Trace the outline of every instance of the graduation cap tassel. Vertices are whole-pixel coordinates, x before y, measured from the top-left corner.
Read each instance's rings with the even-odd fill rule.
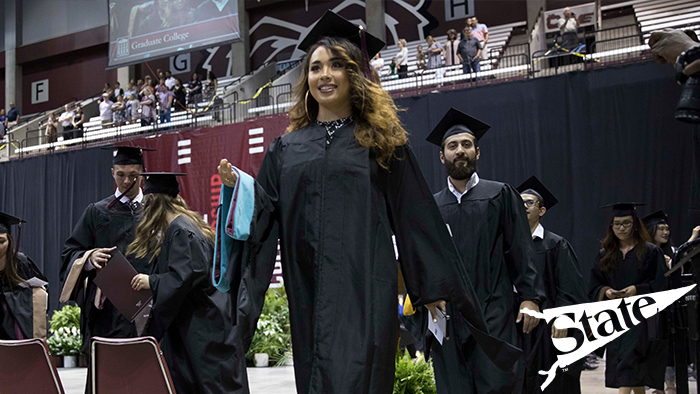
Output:
[[[126,190],[124,193],[122,193],[116,197],[113,201],[108,204],[107,209],[109,210],[113,209],[117,202],[119,202],[123,196],[127,194],[136,184],[139,178],[137,177]]]
[[[365,77],[369,80],[373,79],[372,78],[370,63],[367,46],[366,33],[365,29],[361,26],[359,26],[360,31],[361,45],[361,49],[363,61],[364,73]]]
[[[16,255],[19,251],[21,236],[21,229],[22,223],[20,220],[20,222],[18,225],[18,233],[16,241],[15,249],[15,253]]]

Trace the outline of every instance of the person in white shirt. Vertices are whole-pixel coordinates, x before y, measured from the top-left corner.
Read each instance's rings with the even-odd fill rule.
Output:
[[[100,118],[103,124],[109,124],[112,120],[112,107],[114,103],[109,99],[109,93],[104,93],[103,98],[99,106]]]
[[[579,45],[579,39],[578,41],[577,31],[580,25],[576,17],[575,13],[571,12],[570,8],[566,7],[563,12],[564,19],[560,18],[557,23],[562,37],[562,42],[561,46],[567,50],[571,50],[575,48]]]
[[[378,74],[381,78],[382,74],[381,70],[384,65],[384,60],[381,56],[380,52],[378,52],[369,64],[376,70]]]
[[[74,112],[70,109],[70,105],[66,104],[64,107],[65,112],[61,114],[58,120],[63,128],[64,135],[64,139],[70,139],[74,137],[72,132],[73,128],[73,124],[72,124],[74,116],[75,116]]]
[[[165,84],[168,88],[168,89],[172,91],[174,86],[176,85],[176,78],[173,77],[171,72],[169,71],[165,71],[165,78],[166,76]]]
[[[453,29],[449,29],[447,32],[447,39],[444,47],[445,65],[448,66],[458,65],[462,63],[461,62],[458,57],[458,49],[460,42],[457,38],[457,32]]]
[[[408,50],[406,47],[406,39],[399,39],[398,43],[399,51],[396,57],[396,62],[398,69],[399,78],[407,78],[408,66],[407,62],[408,60]]]

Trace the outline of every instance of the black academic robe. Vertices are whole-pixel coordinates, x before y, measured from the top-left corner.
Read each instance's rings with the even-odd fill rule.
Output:
[[[129,244],[134,240],[135,231],[142,208],[133,209],[126,204],[119,202],[110,210],[106,208],[116,197],[112,195],[87,207],[76,224],[70,238],[66,241],[61,256],[62,260],[61,281],[65,280],[75,261],[83,256],[85,252],[97,248],[108,248],[114,246],[125,256]],[[94,336],[113,338],[126,338],[138,336],[135,325],[122,315],[107,298],[104,302],[103,309],[95,308],[95,296],[98,288],[93,281],[97,274],[97,270],[83,271],[76,287],[73,291],[70,299],[77,302],[81,309],[80,327],[82,336],[82,352],[88,355],[90,339]],[[128,255],[128,260],[139,273],[149,273],[151,269],[148,263],[148,258],[140,259]],[[82,285],[87,278],[87,286]]]
[[[511,366],[520,351],[481,333],[487,331],[482,314],[451,239],[409,145],[398,147],[387,168],[381,167],[374,158],[374,151],[360,145],[354,137],[354,122],[336,131],[332,140],[328,142],[325,128],[314,125],[284,135],[270,144],[257,178],[256,212],[249,244],[251,257],[233,255],[229,262],[232,291],[238,286],[238,331],[247,347],[250,342],[274,266],[278,237],[280,241],[282,270],[289,303],[296,384],[298,393],[391,393],[393,386],[398,333],[397,269],[391,234],[396,235],[400,264],[408,293],[416,306],[442,299],[452,300],[478,331],[480,342],[501,362]],[[235,266],[241,259],[249,264],[241,270]]]
[[[560,236],[549,231],[544,230],[544,238],[534,237],[534,242],[537,259],[538,268],[541,267],[546,299],[541,306],[541,310],[583,303],[587,301],[584,283],[577,257],[572,247],[568,241]],[[524,335],[523,340],[526,364],[526,372],[524,393],[542,393],[541,386],[544,382],[546,375],[540,375],[538,371],[548,371],[557,359],[558,351],[554,346],[551,338],[552,324],[546,324],[542,321],[529,335]],[[558,370],[554,379],[544,392],[553,394],[562,393],[573,394],[581,392],[580,384],[581,362],[568,367],[566,371]]]
[[[659,315],[642,322],[606,345],[606,357],[605,386],[611,388],[645,386],[663,390],[668,347],[667,343],[653,332],[658,332]],[[617,265],[611,272],[602,272],[598,264],[605,253],[602,248],[596,256],[595,264],[591,270],[588,288],[588,297],[591,302],[601,300],[601,295],[608,287],[618,291],[632,285],[636,286],[636,295],[668,290],[668,280],[663,276],[667,269],[662,251],[652,243],[647,243],[647,249],[643,261],[639,261],[634,250],[629,252],[623,257],[620,251],[616,252]]]
[[[530,300],[541,303],[545,298],[541,273],[537,270],[534,248],[523,202],[518,192],[508,184],[481,179],[478,184],[469,190],[459,204],[453,192],[446,188],[434,195],[445,222],[449,225],[464,268],[472,282],[491,334],[517,347],[521,346],[519,333],[523,324],[515,325],[521,300]],[[525,373],[523,357],[507,372],[500,369],[489,360],[479,348],[469,351],[464,350],[473,348],[470,331],[463,323],[463,313],[458,315],[448,303],[448,313],[451,317],[449,330],[454,338],[444,342],[442,346],[430,335],[425,338],[433,359],[438,393],[521,393]]]
[[[34,316],[33,289],[16,284],[11,283],[4,274],[0,272],[0,340],[12,340],[34,338]],[[48,281],[31,259],[30,259],[21,252],[16,254],[15,260],[17,267],[17,272],[20,277],[25,280],[36,278],[48,283]]]
[[[245,369],[245,359],[241,347],[237,345],[237,338],[232,335],[231,298],[227,295],[217,291],[211,282],[213,244],[201,232],[191,220],[181,215],[172,221],[168,227],[153,272],[148,278],[153,294],[153,306],[150,314],[147,332],[159,341],[177,393],[232,393],[242,387],[237,381],[241,368]]]

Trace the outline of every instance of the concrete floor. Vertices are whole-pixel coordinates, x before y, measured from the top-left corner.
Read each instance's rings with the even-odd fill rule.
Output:
[[[251,393],[256,394],[296,394],[294,381],[293,367],[280,367],[278,368],[248,368],[248,374],[250,382]],[[584,371],[581,378],[582,394],[612,394],[617,393],[617,389],[609,389],[604,387],[604,368],[602,360],[599,368],[593,371]],[[60,368],[59,372],[66,394],[84,394],[84,390],[86,375],[86,368],[74,368],[70,369]],[[697,394],[695,381],[690,383],[690,394]]]

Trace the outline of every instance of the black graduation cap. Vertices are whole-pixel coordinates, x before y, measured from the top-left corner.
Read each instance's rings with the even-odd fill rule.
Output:
[[[11,226],[16,225],[23,223],[26,223],[26,221],[17,217],[1,212],[0,213],[0,234],[9,234],[11,231]]]
[[[116,151],[113,161],[113,165],[130,165],[139,164],[143,166],[143,151],[154,151],[157,149],[135,146],[116,146],[115,145],[103,147],[102,149]]]
[[[491,126],[452,107],[443,117],[438,124],[425,140],[442,148],[445,139],[453,135],[464,133],[468,133],[473,135],[478,141],[489,130]]]
[[[324,37],[335,37],[347,39],[362,49],[362,39],[360,29],[365,30],[360,26],[356,25],[332,11],[328,10],[316,23],[316,24],[297,47],[305,53],[317,42]],[[370,34],[366,30],[364,31],[367,54],[370,59],[384,47],[385,43],[380,39]]]
[[[635,210],[636,210],[635,206],[643,206],[647,203],[629,202],[616,202],[618,203],[609,204],[598,207],[601,209],[608,208],[612,208],[612,213],[614,217],[619,217],[632,215]]]
[[[664,223],[664,224],[668,222],[668,217],[663,210],[659,210],[646,216],[642,218],[644,225],[648,228],[652,226]]]
[[[528,194],[535,195],[541,202],[546,209],[550,209],[559,202],[554,196],[541,182],[536,176],[532,176],[516,188],[520,194]]]
[[[187,175],[184,173],[156,172],[145,172],[140,174],[145,177],[145,182],[144,195],[157,193],[166,194],[175,197],[179,194],[180,188],[176,177]]]

